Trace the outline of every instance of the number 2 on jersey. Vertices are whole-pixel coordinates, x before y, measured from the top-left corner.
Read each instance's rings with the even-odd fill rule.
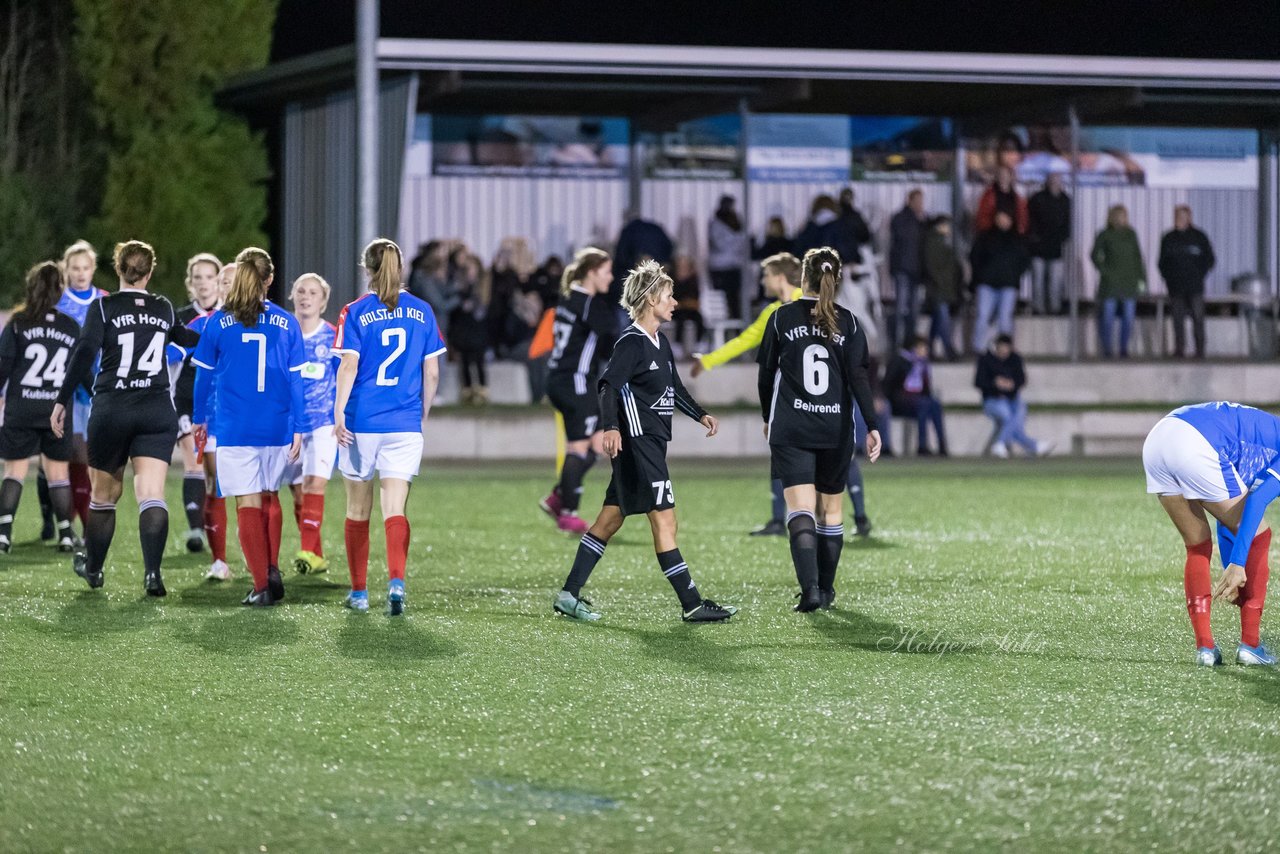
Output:
[[[400,380],[398,376],[388,377],[387,372],[391,365],[406,350],[406,330],[399,328],[389,328],[383,330],[381,336],[382,347],[391,347],[393,338],[396,346],[379,367],[376,380],[376,384],[380,386],[396,386]]]
[[[826,393],[829,387],[830,371],[826,360],[829,356],[827,348],[820,344],[810,344],[803,353],[803,379],[806,392],[815,396],[820,396]]]
[[[24,358],[31,362],[20,382],[21,386],[33,388],[40,387],[45,383],[60,388],[66,375],[67,349],[59,348],[50,360],[46,346],[38,343],[29,343],[24,352]]]

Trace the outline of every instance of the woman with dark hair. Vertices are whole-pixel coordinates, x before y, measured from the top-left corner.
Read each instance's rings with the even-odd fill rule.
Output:
[[[729,316],[734,319],[742,318],[741,297],[743,266],[750,254],[749,237],[735,208],[734,196],[725,195],[720,198],[718,207],[709,224],[708,231],[708,266],[712,287],[725,294]]]

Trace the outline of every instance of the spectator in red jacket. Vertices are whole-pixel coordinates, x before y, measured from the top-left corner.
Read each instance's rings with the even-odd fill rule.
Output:
[[[979,201],[975,217],[975,225],[978,232],[984,232],[994,228],[996,213],[1001,212],[1008,213],[1019,235],[1026,235],[1029,229],[1030,219],[1027,201],[1017,190],[1014,181],[1014,171],[1007,166],[1002,166],[997,169],[995,181],[984,192]]]

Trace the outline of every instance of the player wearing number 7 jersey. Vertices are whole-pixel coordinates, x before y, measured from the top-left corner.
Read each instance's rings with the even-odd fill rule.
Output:
[[[830,607],[835,597],[834,583],[843,543],[842,498],[854,445],[852,407],[856,403],[868,428],[866,451],[873,464],[880,453],[880,439],[868,374],[869,355],[866,335],[849,311],[835,303],[841,269],[840,256],[828,246],[807,251],[801,265],[802,297],[773,313],[758,352],[758,387],[767,438],[770,442],[772,477],[782,481],[793,564],[801,590],[797,611],[806,612]]]
[[[87,429],[87,447],[91,486],[90,512],[85,528],[85,550],[75,552],[72,568],[94,588],[103,586],[103,566],[114,534],[116,503],[122,493],[124,465],[131,460],[134,468],[134,491],[139,507],[139,534],[144,567],[144,587],[150,596],[165,596],[160,566],[168,534],[168,515],[164,497],[165,480],[178,426],[165,363],[166,345],[171,341],[184,346],[198,342],[198,335],[177,322],[174,306],[164,297],[146,292],[155,264],[155,251],[146,243],[134,240],[116,245],[114,261],[121,288],[91,305],[50,421],[55,435],[64,435],[67,409],[76,387],[90,379],[94,359],[102,355],[94,387],[94,402]]]
[[[356,610],[368,610],[367,575],[370,518],[373,498],[372,477],[378,473],[386,539],[389,581],[388,610],[393,617],[404,612],[405,576],[410,530],[404,510],[411,481],[420,468],[423,444],[422,423],[436,392],[439,376],[438,357],[446,351],[433,311],[426,302],[401,289],[402,257],[399,247],[388,239],[375,239],[364,250],[362,264],[370,278],[370,292],[346,306],[341,313],[333,351],[340,354],[333,428],[339,442],[338,465],[345,479],[347,503],[345,541],[352,589],[344,604]]]

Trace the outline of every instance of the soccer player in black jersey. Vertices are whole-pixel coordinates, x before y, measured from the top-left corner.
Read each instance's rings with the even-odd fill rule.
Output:
[[[630,272],[624,283],[622,304],[634,321],[618,340],[598,384],[604,451],[611,459],[613,472],[601,511],[580,542],[570,575],[552,603],[555,611],[578,620],[593,621],[601,618],[579,594],[610,540],[629,515],[647,514],[659,565],[680,600],[685,622],[714,622],[726,620],[737,611],[701,597],[676,545],[675,501],[665,455],[671,435],[671,420],[676,408],[708,429],[708,438],[717,434],[718,422],[697,404],[686,390],[677,373],[669,341],[659,330],[660,323],[669,322],[675,309],[672,281],[655,261],[646,261]]]
[[[4,422],[0,430],[0,454],[5,462],[4,482],[0,486],[0,553],[9,553],[13,518],[20,499],[31,455],[39,453],[48,484],[49,502],[56,521],[56,537],[59,551],[73,550],[72,522],[73,506],[68,467],[71,451],[70,436],[55,436],[48,421],[66,377],[69,357],[80,334],[79,323],[55,308],[65,284],[62,268],[49,260],[33,267],[27,274],[25,303],[16,309],[0,337],[0,387],[9,382],[4,408]]]
[[[160,567],[168,533],[168,513],[164,498],[165,480],[178,426],[165,364],[165,351],[170,340],[186,347],[198,343],[198,335],[177,322],[176,312],[167,298],[146,292],[156,260],[153,248],[135,239],[116,246],[114,263],[121,289],[98,300],[90,307],[80,340],[71,357],[68,373],[49,421],[56,436],[64,435],[66,411],[76,385],[89,380],[95,358],[101,354],[87,436],[92,495],[83,551],[76,551],[72,568],[95,589],[103,585],[103,567],[115,530],[115,506],[123,490],[124,465],[131,460],[134,468],[134,490],[140,509],[139,531],[144,567],[144,588],[151,597],[166,595]]]
[[[835,597],[834,583],[843,543],[842,500],[854,444],[851,408],[855,401],[869,430],[865,441],[868,458],[873,464],[880,454],[880,436],[868,374],[867,336],[849,311],[835,303],[842,264],[837,253],[828,246],[807,251],[802,262],[802,297],[773,313],[760,346],[758,386],[766,435],[770,441],[772,477],[782,481],[788,513],[787,521],[792,557],[801,592],[796,611],[807,612],[830,607]]]
[[[561,531],[581,535],[588,527],[578,514],[583,479],[602,450],[602,434],[596,385],[600,368],[608,359],[618,335],[617,313],[606,297],[612,278],[611,257],[602,250],[590,247],[578,251],[562,275],[560,300],[555,310],[553,351],[548,362],[547,397],[562,416],[566,445],[560,479],[549,495],[540,501],[540,507],[553,518]]]

